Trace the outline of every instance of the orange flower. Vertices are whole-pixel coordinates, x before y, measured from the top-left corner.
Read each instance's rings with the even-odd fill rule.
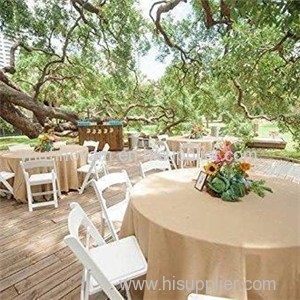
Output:
[[[245,172],[249,170],[250,170],[251,166],[249,163],[245,162],[241,162],[240,165],[241,170],[243,170]]]
[[[224,142],[224,146],[227,147],[229,147],[231,144],[231,142],[226,140]]]

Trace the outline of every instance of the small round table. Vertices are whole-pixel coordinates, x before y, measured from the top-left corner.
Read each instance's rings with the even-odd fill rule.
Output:
[[[194,186],[199,170],[195,169],[180,169],[151,175],[137,183],[132,190],[131,199],[121,230],[121,237],[135,235],[148,262],[147,283],[151,280],[157,284],[155,289],[144,289],[144,299],[186,299],[188,294],[198,289],[198,293],[237,299],[299,299],[299,273],[300,229],[299,225],[300,193],[300,186],[296,184],[276,178],[265,178],[267,185],[273,189],[273,193],[268,193],[263,199],[251,192],[239,202],[232,203],[210,196],[206,191],[200,192]]]
[[[167,139],[167,143],[168,145],[170,150],[174,152],[179,152],[180,150],[180,144],[183,143],[193,143],[200,144],[203,151],[206,152],[210,152],[213,150],[213,146],[215,142],[220,141],[224,138],[220,137],[215,137],[209,136],[197,139],[192,139],[187,137],[181,136],[173,136],[168,138]]]
[[[80,186],[80,181],[78,177],[77,170],[78,168],[87,163],[88,151],[87,147],[76,145],[68,145],[64,146],[61,146],[59,150],[48,152],[36,152],[32,150],[23,150],[11,152],[7,151],[0,154],[0,170],[14,172],[15,176],[13,180],[13,187],[15,199],[19,202],[27,203],[25,179],[20,164],[20,160],[33,159],[47,159],[52,158],[55,160],[61,191],[66,192],[73,189],[78,189]]]

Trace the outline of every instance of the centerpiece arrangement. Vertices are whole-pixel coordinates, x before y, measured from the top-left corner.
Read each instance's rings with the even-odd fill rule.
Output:
[[[261,197],[265,196],[266,191],[272,192],[272,189],[266,186],[264,180],[251,180],[247,172],[250,170],[251,166],[248,162],[241,160],[241,155],[236,145],[235,145],[228,141],[226,141],[215,149],[215,154],[213,160],[208,163],[204,166],[205,177],[204,184],[208,193],[212,195],[220,198],[225,201],[229,201],[233,202],[238,201],[248,193],[253,192]]]
[[[201,138],[209,133],[208,129],[201,123],[197,123],[199,124],[194,124],[192,127],[189,135],[188,138],[193,139],[197,139]]]
[[[58,141],[58,138],[54,135],[54,131],[55,130],[51,129],[46,133],[44,133],[38,136],[39,141],[38,145],[34,148],[34,151],[39,152],[47,152],[53,150],[53,144]],[[54,149],[57,150],[59,149]]]

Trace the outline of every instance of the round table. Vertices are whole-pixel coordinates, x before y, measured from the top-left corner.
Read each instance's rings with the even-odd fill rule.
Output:
[[[204,191],[200,192],[194,186],[199,169],[180,169],[151,175],[137,183],[132,190],[131,199],[121,230],[121,237],[135,235],[148,262],[147,282],[153,280],[157,285],[155,289],[144,289],[144,299],[186,299],[187,295],[197,289],[199,293],[238,299],[300,299],[299,282],[300,276],[299,259],[300,243],[299,232],[300,186],[278,178],[264,178],[269,186],[273,189],[273,194],[269,193],[263,199],[251,192],[239,202],[225,202],[218,198],[214,198]],[[184,289],[180,284],[179,280],[184,280]],[[244,289],[246,283],[248,290]]]
[[[233,142],[238,140],[237,138],[233,137],[223,137],[205,136],[201,138],[197,139],[192,139],[187,137],[181,136],[175,136],[167,138],[167,142],[169,147],[171,151],[178,152],[180,151],[180,144],[183,143],[195,143],[200,144],[203,151],[206,152],[210,152],[213,150],[213,146],[215,142],[218,142],[224,140],[224,139],[229,140]]]
[[[24,150],[11,152],[7,151],[0,154],[0,171],[10,171],[16,173],[12,183],[15,199],[19,202],[27,203],[26,187],[23,173],[19,161],[29,159],[45,159],[54,158],[58,175],[61,191],[66,192],[73,189],[77,189],[80,187],[81,181],[78,176],[77,171],[78,168],[87,163],[88,151],[87,147],[76,145],[67,145],[65,146],[61,146],[59,150],[48,152],[35,152],[32,150]],[[41,187],[37,188],[41,190]]]

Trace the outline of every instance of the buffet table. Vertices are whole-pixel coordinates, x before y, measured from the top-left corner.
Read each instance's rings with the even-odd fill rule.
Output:
[[[195,190],[194,185],[199,169],[180,169],[151,175],[137,183],[132,190],[130,203],[120,233],[121,237],[135,235],[148,262],[147,282],[156,282],[156,288],[143,290],[145,300],[184,299],[192,292],[236,299],[279,299],[300,299],[299,282],[300,226],[299,222],[300,206],[300,186],[277,178],[265,178],[267,183],[273,190],[273,194],[269,193],[262,199],[252,192],[236,203],[225,202],[206,193]],[[196,291],[195,287],[189,290],[176,288],[177,280],[184,280],[189,286],[198,279],[201,283],[209,282],[208,286],[199,284]],[[264,280],[272,280],[269,290],[258,289]],[[226,280],[235,285],[230,290],[223,286]],[[176,286],[170,289],[168,280]]]

